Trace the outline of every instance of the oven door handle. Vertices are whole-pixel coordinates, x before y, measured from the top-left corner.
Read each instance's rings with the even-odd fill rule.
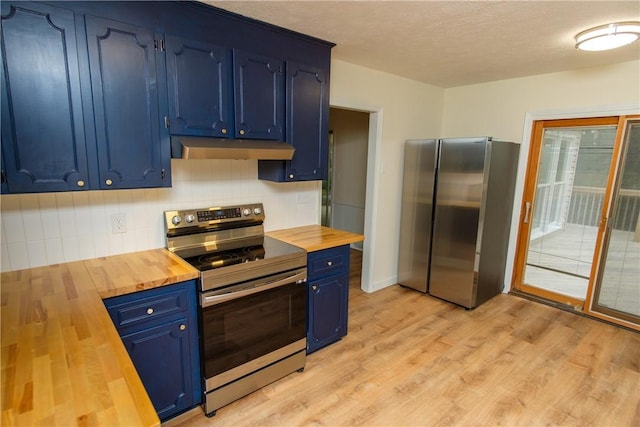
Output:
[[[203,308],[257,293],[282,286],[287,284],[296,283],[301,284],[306,282],[307,275],[306,268],[302,271],[298,270],[293,274],[288,275],[283,278],[281,274],[272,281],[262,282],[252,287],[249,287],[241,290],[228,292],[218,295],[201,296],[201,305]]]

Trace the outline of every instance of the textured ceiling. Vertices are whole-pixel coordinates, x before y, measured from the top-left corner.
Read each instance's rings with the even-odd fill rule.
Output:
[[[587,28],[615,21],[640,21],[640,1],[393,1],[320,1],[310,0],[224,1],[206,0],[204,2],[226,10],[336,43],[331,54],[333,58],[402,76],[441,87],[451,87],[539,74],[577,69],[640,59],[640,42],[608,52],[579,52],[574,47],[574,35]]]

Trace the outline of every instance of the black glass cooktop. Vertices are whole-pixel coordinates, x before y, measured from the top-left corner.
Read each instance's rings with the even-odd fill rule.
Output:
[[[265,255],[265,251],[264,246],[260,245],[261,246],[252,246],[226,251],[215,252],[187,258],[186,261],[192,265],[200,271],[205,271],[232,265],[264,259]]]
[[[185,258],[186,261],[200,271],[206,271],[234,265],[244,263],[249,263],[257,261],[261,261],[266,262],[291,255],[295,253],[304,252],[302,249],[296,247],[266,236],[265,236],[262,245],[247,246],[229,250],[209,252],[203,254]]]

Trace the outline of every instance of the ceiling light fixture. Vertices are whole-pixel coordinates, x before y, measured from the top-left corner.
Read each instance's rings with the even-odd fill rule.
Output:
[[[576,48],[580,50],[591,51],[599,51],[617,48],[631,43],[637,40],[640,36],[640,22],[618,22],[599,26],[581,32],[575,36],[576,44]]]

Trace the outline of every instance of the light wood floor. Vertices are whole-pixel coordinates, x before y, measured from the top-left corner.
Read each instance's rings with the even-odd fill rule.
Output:
[[[640,426],[640,334],[511,295],[499,295],[471,312],[397,285],[368,295],[360,290],[358,253],[352,261],[355,270],[350,287],[349,332],[343,340],[310,355],[304,373],[294,373],[219,410],[214,418],[206,418],[199,408],[170,422],[170,426],[424,426],[551,425]]]

